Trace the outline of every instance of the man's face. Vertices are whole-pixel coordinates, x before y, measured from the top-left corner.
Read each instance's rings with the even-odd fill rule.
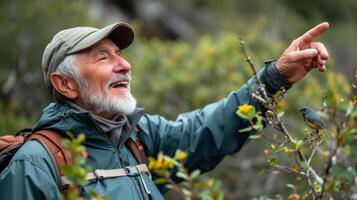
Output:
[[[130,91],[131,67],[129,63],[121,56],[120,49],[109,39],[104,39],[89,49],[77,54],[76,60],[75,62],[83,79],[84,85],[80,85],[79,98],[77,103],[81,106],[101,116],[108,118],[112,117],[115,113],[129,114],[136,108],[136,101],[132,96]]]

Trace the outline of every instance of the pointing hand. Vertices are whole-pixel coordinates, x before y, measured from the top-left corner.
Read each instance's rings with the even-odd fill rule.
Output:
[[[314,68],[318,68],[322,72],[326,70],[325,63],[329,57],[327,50],[323,44],[319,42],[313,42],[317,37],[329,28],[329,23],[325,22],[314,27],[298,38],[294,40],[281,56],[278,60],[276,65],[278,70],[289,82],[293,83],[297,82],[305,76],[310,70]]]

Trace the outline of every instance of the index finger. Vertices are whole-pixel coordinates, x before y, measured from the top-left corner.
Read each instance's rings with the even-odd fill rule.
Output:
[[[315,39],[322,33],[328,29],[329,28],[329,24],[327,21],[316,26],[308,31],[299,38],[304,44],[309,44]]]

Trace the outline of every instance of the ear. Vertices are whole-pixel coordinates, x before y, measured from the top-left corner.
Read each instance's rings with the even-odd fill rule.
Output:
[[[60,74],[56,72],[52,73],[51,72],[50,79],[51,83],[53,87],[57,92],[66,97],[69,99],[76,99],[79,95],[79,91],[78,86],[74,80],[67,78]]]

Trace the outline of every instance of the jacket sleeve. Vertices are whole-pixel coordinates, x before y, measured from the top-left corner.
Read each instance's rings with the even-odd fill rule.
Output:
[[[203,173],[212,169],[223,159],[225,155],[232,154],[240,150],[249,137],[254,132],[246,133],[248,132],[240,133],[237,131],[248,126],[248,122],[239,118],[235,113],[238,106],[244,104],[254,105],[257,111],[264,111],[263,106],[251,98],[251,93],[257,85],[253,77],[241,88],[237,91],[231,93],[227,98],[212,104],[210,104],[201,109],[179,115],[176,121],[169,121],[162,117],[146,115],[140,120],[139,125],[142,131],[139,135],[146,149],[149,156],[154,156],[161,151],[166,155],[173,156],[176,150],[180,149],[188,152],[186,164],[189,170],[200,169]],[[262,83],[266,85],[268,93],[271,95],[283,86],[287,89],[291,86],[287,80],[277,71],[274,61],[267,61],[265,68],[258,73]]]
[[[59,199],[59,190],[57,189],[57,185],[49,166],[50,159],[48,155],[37,156],[37,158],[33,159],[35,157],[27,157],[31,155],[30,154],[19,152],[17,152],[12,160],[8,166],[1,172],[0,177],[0,199],[13,200],[25,199],[28,200],[39,200],[44,199],[48,200],[53,199]],[[33,141],[32,143],[38,143],[33,145],[27,145],[27,142],[24,146],[36,148],[36,151],[41,150],[45,151],[41,144]],[[27,148],[21,149],[18,151],[27,150],[32,151]]]

